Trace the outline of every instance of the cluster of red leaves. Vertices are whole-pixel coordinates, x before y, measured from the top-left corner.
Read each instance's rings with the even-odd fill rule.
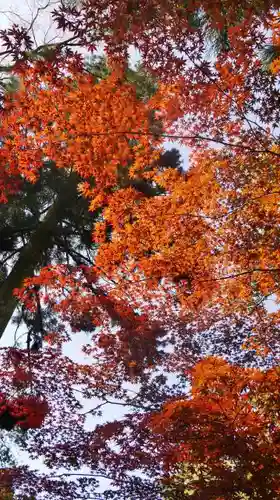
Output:
[[[83,348],[87,354],[100,356],[102,352],[107,364],[107,370],[124,369],[124,377],[139,374],[144,367],[153,365],[158,358],[157,345],[164,333],[163,322],[143,312],[135,312],[135,305],[128,294],[128,300],[115,290],[111,290],[105,285],[101,286],[98,281],[99,277],[94,268],[82,265],[76,266],[58,265],[41,269],[39,275],[25,280],[23,289],[15,290],[15,294],[30,312],[36,310],[36,301],[39,296],[43,303],[52,307],[53,311],[61,317],[61,323],[56,326],[60,334],[49,332],[44,339],[52,345],[60,345],[63,338],[62,332],[66,331],[66,326],[70,325],[73,332],[79,332],[83,329],[92,333],[92,344]],[[38,285],[47,287],[48,293],[44,293],[42,288],[38,295]],[[111,327],[115,325],[114,332]],[[166,328],[166,317],[164,323]]]
[[[108,202],[110,192],[118,183],[118,167],[129,170],[130,179],[145,174],[145,166],[153,164],[158,157],[162,140],[149,137],[151,120],[150,116],[153,110],[160,109],[168,98],[166,89],[157,98],[146,103],[137,100],[135,88],[130,84],[123,82],[118,73],[114,72],[106,79],[95,84],[93,76],[68,70],[68,74],[58,69],[45,67],[39,72],[37,64],[23,72],[21,90],[6,100],[5,107],[2,116],[2,134],[6,138],[1,148],[2,159],[9,158],[9,172],[14,175],[22,175],[31,182],[36,182],[39,170],[42,166],[43,159],[50,158],[56,162],[57,168],[72,168],[84,179],[88,181],[81,184],[80,191],[91,200],[90,211]],[[95,183],[93,187],[89,181],[94,177]],[[136,138],[137,144],[131,145]]]
[[[279,419],[279,368],[262,371],[255,369],[246,369],[226,363],[222,358],[209,357],[198,363],[191,372],[192,390],[190,398],[170,401],[165,403],[161,412],[153,416],[150,421],[153,431],[163,437],[162,447],[160,454],[171,474],[172,482],[172,466],[180,464],[190,464],[190,474],[185,475],[185,488],[192,491],[193,498],[206,498],[210,495],[216,499],[222,491],[222,499],[235,498],[235,492],[257,495],[257,498],[267,498],[268,491],[273,499],[279,494],[279,474],[280,470],[279,451],[279,438],[280,434]],[[165,448],[166,442],[170,444]]]
[[[271,27],[272,29],[272,37],[271,42],[274,47],[274,48],[279,50],[280,40],[280,13],[278,10],[278,12],[273,19]],[[278,73],[280,70],[280,59],[279,54],[273,61],[270,66],[271,71],[274,73]]]
[[[271,7],[279,6],[278,0],[261,1],[257,4],[252,1],[241,2],[238,10],[232,0],[224,1],[222,7],[219,1],[194,0],[190,2],[163,0],[158,1],[152,0],[118,0],[114,2],[105,2],[101,0],[87,0],[75,5],[62,3],[59,7],[55,9],[53,15],[59,29],[72,32],[86,45],[93,51],[99,41],[105,42],[107,50],[114,59],[122,59],[130,45],[134,45],[140,50],[145,62],[152,61],[158,69],[178,73],[184,64],[184,57],[179,55],[187,48],[192,47],[195,51],[202,48],[203,29],[199,30],[199,25],[192,21],[192,17],[203,12],[208,18],[209,25],[213,28],[221,29],[225,26],[229,26],[234,34],[252,24],[255,16],[267,13]],[[174,47],[180,53],[175,56]],[[194,43],[199,43],[199,49]]]
[[[24,429],[33,429],[40,428],[48,411],[48,406],[46,402],[34,396],[20,396],[12,400],[7,400],[5,394],[0,394],[0,427],[9,430],[17,425]]]

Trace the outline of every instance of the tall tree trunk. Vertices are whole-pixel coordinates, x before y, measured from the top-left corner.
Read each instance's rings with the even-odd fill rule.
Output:
[[[43,252],[53,245],[53,241],[52,237],[64,212],[65,207],[69,207],[70,203],[75,203],[76,185],[76,179],[71,176],[63,192],[59,193],[56,199],[44,218],[32,235],[29,242],[23,248],[18,259],[9,275],[0,287],[0,338],[1,338],[12,316],[16,306],[16,299],[13,294],[13,290],[21,286],[25,278],[32,276],[36,267],[40,262]]]

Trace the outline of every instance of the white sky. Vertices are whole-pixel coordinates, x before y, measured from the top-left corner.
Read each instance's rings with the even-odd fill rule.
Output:
[[[12,25],[13,22],[24,26],[30,26],[31,21],[36,17],[31,34],[37,43],[38,45],[44,42],[48,42],[52,41],[54,37],[57,39],[57,33],[53,28],[50,13],[58,2],[57,0],[0,0],[0,28],[2,29]]]

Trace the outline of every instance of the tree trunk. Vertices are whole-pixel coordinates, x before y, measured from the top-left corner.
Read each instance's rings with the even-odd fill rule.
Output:
[[[53,242],[52,237],[63,214],[65,208],[71,203],[75,203],[76,184],[71,177],[63,192],[59,194],[47,213],[43,221],[38,226],[32,235],[29,242],[23,248],[18,259],[9,275],[0,287],[0,338],[1,338],[12,316],[16,306],[17,301],[13,294],[13,290],[22,286],[23,280],[28,277],[33,275],[34,270],[39,263],[43,252],[52,246]]]

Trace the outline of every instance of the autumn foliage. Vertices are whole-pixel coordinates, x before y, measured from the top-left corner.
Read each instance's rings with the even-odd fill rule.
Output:
[[[1,349],[0,427],[4,431],[20,432],[30,456],[42,459],[50,472],[40,474],[24,466],[3,469],[3,484],[13,488],[16,498],[33,498],[42,493],[50,498],[197,499],[226,500],[279,498],[279,417],[280,243],[279,180],[279,2],[212,2],[126,1],[108,2],[89,0],[74,5],[62,3],[52,13],[58,29],[71,31],[73,42],[92,51],[102,40],[107,57],[102,76],[87,68],[81,57],[65,44],[52,49],[47,59],[31,45],[28,34],[15,28],[0,35],[14,60],[12,70],[18,81],[17,90],[3,94],[1,113],[0,179],[2,211],[12,216],[14,234],[4,235],[1,248],[0,325],[3,331],[16,307],[18,327],[24,328],[25,344]],[[128,48],[132,45],[139,50],[146,73],[129,80]],[[25,195],[31,214],[33,205],[40,206],[27,229],[18,214]],[[183,169],[177,151],[165,152],[166,139],[191,151]],[[69,340],[78,344],[79,363],[64,354]],[[44,173],[48,168],[59,181],[55,187]],[[110,485],[100,494],[99,479],[109,479]],[[138,92],[153,78],[153,91]],[[25,44],[26,52],[16,51],[16,41]],[[263,54],[269,48],[270,58],[267,65]]]
[[[279,368],[265,371],[254,369],[245,369],[230,365],[221,358],[209,357],[198,363],[192,371],[192,392],[190,398],[166,402],[161,413],[152,417],[151,425],[156,434],[161,434],[171,445],[164,457],[166,466],[172,469],[172,464],[190,464],[190,469],[193,473],[185,478],[185,489],[190,491],[193,498],[218,498],[222,491],[223,498],[238,498],[241,493],[258,498],[267,498],[269,490],[272,498],[276,498],[279,490]]]
[[[16,424],[25,429],[39,428],[42,424],[47,411],[47,407],[46,403],[33,396],[26,397],[19,397],[12,401],[6,401],[5,395],[1,395],[0,427],[10,431]]]

